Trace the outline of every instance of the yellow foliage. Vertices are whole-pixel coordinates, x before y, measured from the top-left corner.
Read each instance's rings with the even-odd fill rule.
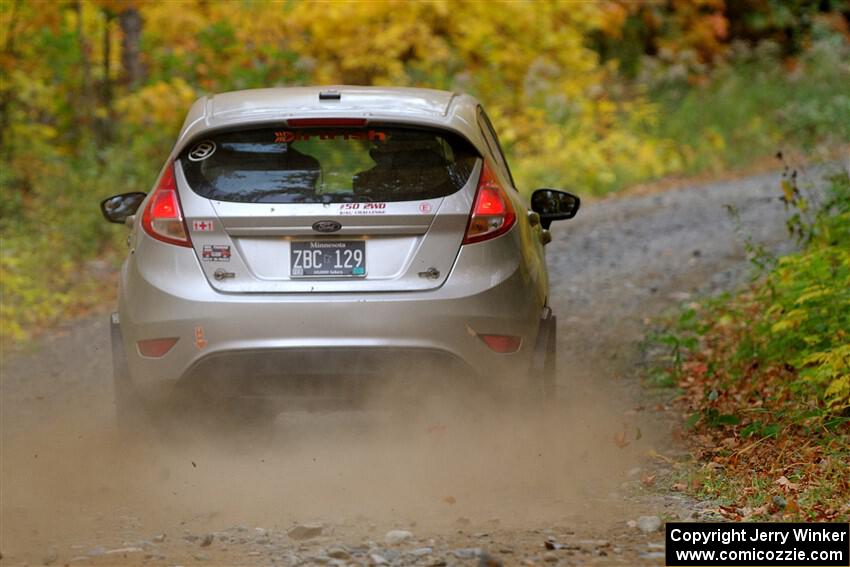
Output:
[[[823,395],[831,407],[840,410],[850,406],[850,342],[829,351],[815,353],[809,356],[804,360],[803,364],[820,367],[823,373],[822,378],[828,380],[828,385]]]
[[[172,129],[178,128],[185,116],[186,110],[198,96],[189,84],[181,78],[174,78],[169,81],[161,81],[145,87],[123,97],[116,102],[116,109],[129,124],[140,126],[162,127]]]
[[[824,288],[820,285],[814,285],[805,290],[795,302],[795,304],[800,304],[829,295],[832,293],[830,290]]]

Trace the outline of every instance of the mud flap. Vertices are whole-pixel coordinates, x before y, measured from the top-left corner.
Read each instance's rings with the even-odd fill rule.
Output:
[[[139,426],[144,413],[134,392],[133,385],[130,378],[129,370],[120,327],[120,321],[117,313],[112,313],[110,320],[111,349],[112,357],[114,398],[115,404],[116,420],[120,428],[126,430],[134,429]]]
[[[531,387],[536,395],[545,401],[554,401],[556,394],[556,368],[557,346],[557,331],[556,318],[549,307],[545,307],[541,317],[538,335],[532,359],[532,365],[530,371],[530,377]]]

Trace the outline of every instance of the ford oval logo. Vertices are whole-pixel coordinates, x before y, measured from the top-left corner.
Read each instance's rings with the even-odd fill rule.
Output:
[[[317,232],[325,233],[329,233],[339,231],[342,227],[341,223],[331,220],[323,220],[315,222],[312,226],[313,230]]]

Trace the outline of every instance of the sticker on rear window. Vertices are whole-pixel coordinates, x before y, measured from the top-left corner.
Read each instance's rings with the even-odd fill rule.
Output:
[[[231,257],[231,250],[229,245],[204,245],[202,251],[202,260],[214,262],[229,262]]]
[[[363,131],[354,130],[338,131],[274,131],[275,143],[288,143],[296,141],[323,140],[357,140],[364,141],[385,142],[389,136],[385,132],[373,130]]]
[[[205,140],[196,145],[188,154],[188,159],[195,162],[204,160],[212,156],[216,149],[216,143],[210,140]]]
[[[387,209],[386,203],[344,203],[340,204],[339,211],[339,215],[376,215],[385,214]]]

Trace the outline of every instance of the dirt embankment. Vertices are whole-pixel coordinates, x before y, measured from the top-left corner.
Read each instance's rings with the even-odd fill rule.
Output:
[[[513,412],[472,399],[444,401],[408,420],[379,413],[286,414],[270,430],[211,434],[194,431],[176,431],[169,437],[121,438],[113,429],[106,315],[71,323],[29,352],[5,359],[2,371],[2,492],[0,538],[3,564],[268,564],[327,563],[444,565],[457,563],[518,564],[523,562],[624,564],[663,563],[662,537],[651,518],[629,526],[641,516],[674,517],[691,514],[699,506],[663,492],[665,487],[642,488],[650,450],[668,456],[675,454],[663,408],[642,397],[636,374],[645,319],[695,293],[729,288],[746,276],[744,248],[723,205],[734,204],[755,240],[776,247],[784,238],[784,212],[776,196],[779,175],[766,175],[733,182],[685,188],[660,194],[608,200],[587,206],[574,221],[557,225],[548,252],[553,306],[559,317],[560,397],[553,415]]]

